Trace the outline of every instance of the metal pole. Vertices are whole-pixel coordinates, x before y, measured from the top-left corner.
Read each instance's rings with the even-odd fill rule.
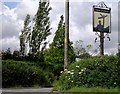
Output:
[[[64,71],[67,67],[68,63],[68,46],[69,32],[69,0],[66,0],[65,5],[65,33],[64,46]]]
[[[103,56],[104,54],[104,32],[101,31],[100,34],[100,55]],[[104,24],[105,18],[103,18],[103,26],[104,28]]]
[[[100,55],[103,56],[104,54],[104,33],[102,32],[100,32]]]

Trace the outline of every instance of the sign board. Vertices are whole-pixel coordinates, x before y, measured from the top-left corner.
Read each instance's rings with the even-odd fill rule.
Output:
[[[103,8],[95,7],[93,5],[93,30],[94,32],[98,32],[111,33],[111,8],[105,8],[107,9]]]

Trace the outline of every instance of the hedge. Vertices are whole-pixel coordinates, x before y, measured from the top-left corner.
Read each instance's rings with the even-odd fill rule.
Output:
[[[64,90],[70,89],[74,87],[82,87],[80,86],[87,87],[96,87],[111,88],[120,86],[119,80],[120,82],[119,73],[118,75],[119,71],[120,68],[118,63],[119,63],[118,61],[119,57],[117,56],[105,56],[101,57],[93,57],[88,59],[82,60],[80,60],[80,61],[70,65],[67,70],[66,68],[65,71],[61,74],[60,79],[60,81],[61,89]]]
[[[7,60],[2,60],[2,86],[3,88],[10,87],[20,86],[25,87],[30,87],[35,85],[44,86],[51,86],[53,81],[54,81],[54,76],[53,74],[48,72],[44,70],[42,70],[42,68],[38,66],[37,67],[34,63],[26,62],[19,61]]]

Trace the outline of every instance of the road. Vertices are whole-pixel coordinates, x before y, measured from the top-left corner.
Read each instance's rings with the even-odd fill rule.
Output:
[[[51,91],[52,93],[52,88],[38,88],[36,89],[28,88],[26,89],[2,89],[2,94],[38,94],[49,93],[50,94]]]

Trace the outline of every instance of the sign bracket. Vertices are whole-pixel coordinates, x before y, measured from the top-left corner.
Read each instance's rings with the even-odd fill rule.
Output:
[[[93,31],[97,32],[94,34],[97,35],[100,39],[100,55],[103,56],[104,54],[104,39],[107,35],[107,37],[110,42],[110,38],[108,33],[111,33],[111,8],[107,7],[107,5],[103,2],[98,3],[97,5],[93,5],[93,19],[96,20],[96,18],[99,23],[98,25],[97,23],[93,21]],[[95,42],[97,42],[97,36],[95,39]],[[98,33],[99,31],[100,33],[101,34]],[[106,33],[106,35],[103,34]],[[95,13],[97,14],[94,14]]]

